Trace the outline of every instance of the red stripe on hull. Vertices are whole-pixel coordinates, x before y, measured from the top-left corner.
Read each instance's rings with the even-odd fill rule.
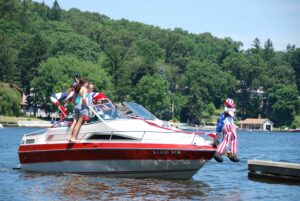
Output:
[[[98,144],[89,143],[87,144],[73,144],[73,147],[69,147],[64,144],[31,145],[31,146],[26,145],[20,146],[19,151],[20,164],[29,163],[51,162],[68,161],[93,160],[208,160],[212,158],[215,151],[215,149],[209,146],[204,149],[204,147],[191,146],[189,150],[187,146],[180,146],[174,145],[173,148],[167,148],[164,146],[157,146],[154,148],[148,145],[143,144],[144,147],[133,147],[129,148],[127,144],[121,144],[126,146],[123,148],[119,146],[108,146],[108,143]],[[169,145],[167,146],[173,147]]]
[[[96,148],[105,149],[166,149],[193,150],[197,151],[202,150],[211,150],[215,151],[215,148],[212,146],[200,146],[192,145],[170,144],[161,144],[139,143],[106,143],[108,142],[102,143],[98,143],[94,142],[96,143],[70,143],[52,144],[20,145],[19,150],[19,152],[34,151],[44,151],[59,150],[90,149],[98,149]]]

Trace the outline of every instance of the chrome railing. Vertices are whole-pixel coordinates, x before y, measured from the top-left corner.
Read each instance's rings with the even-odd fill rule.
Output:
[[[166,132],[156,131],[102,131],[100,132],[93,132],[79,133],[78,137],[79,137],[78,141],[103,141],[107,142],[120,141],[137,141],[142,142],[147,137],[145,136],[149,137],[149,135],[158,134],[170,134],[169,142],[170,141],[176,141],[175,139],[173,140],[171,135],[175,133],[170,131]],[[67,139],[67,133],[45,133],[46,137],[44,138],[47,139],[49,138],[47,136],[51,135],[55,136],[49,141],[62,141]],[[194,144],[195,140],[197,136],[200,136],[204,138],[204,140],[209,140],[205,138],[211,133],[199,133],[193,132],[195,133],[176,132],[176,133],[187,134],[193,135],[192,140],[191,138],[190,144]],[[109,135],[109,138],[105,139],[88,139],[93,135]],[[129,139],[113,139],[113,136],[118,136],[123,137]],[[146,139],[150,141],[155,140],[159,140],[159,138],[148,138]],[[128,135],[128,133],[135,134],[137,135]]]

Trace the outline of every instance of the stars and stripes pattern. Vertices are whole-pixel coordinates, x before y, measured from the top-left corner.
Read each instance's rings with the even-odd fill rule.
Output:
[[[226,101],[224,102],[224,106],[231,108],[235,108],[236,107],[234,101],[231,99],[230,98],[226,99]]]
[[[224,154],[225,151],[230,141],[230,150],[232,154],[236,154],[237,152],[237,136],[236,127],[234,123],[234,119],[231,117],[226,117],[225,119],[223,128],[224,138],[223,142],[218,146],[217,152],[221,154]]]

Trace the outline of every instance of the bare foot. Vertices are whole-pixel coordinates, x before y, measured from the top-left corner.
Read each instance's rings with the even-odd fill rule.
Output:
[[[76,142],[77,140],[73,138],[72,138],[68,141],[72,142]]]

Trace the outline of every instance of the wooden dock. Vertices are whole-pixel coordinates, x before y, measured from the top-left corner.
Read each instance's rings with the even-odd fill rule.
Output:
[[[255,160],[248,160],[248,171],[249,169],[248,176],[249,178],[257,180],[262,179],[268,179],[285,182],[285,181],[290,182],[296,182],[300,184],[300,164],[292,163],[275,162],[271,161]]]

